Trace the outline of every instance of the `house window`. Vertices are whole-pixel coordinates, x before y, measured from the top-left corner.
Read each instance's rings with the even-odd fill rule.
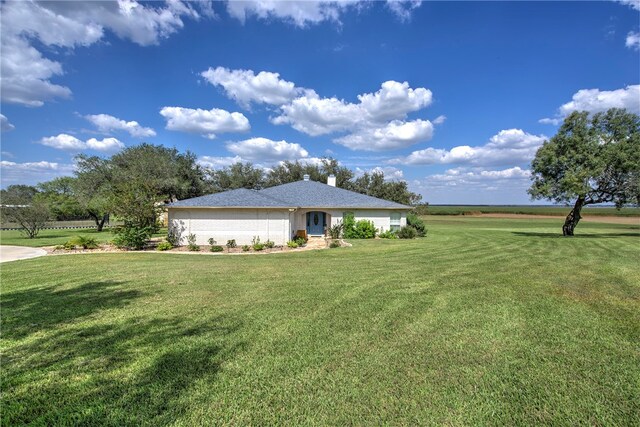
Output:
[[[391,213],[390,214],[390,230],[392,231],[396,231],[400,230],[401,226],[401,213],[397,212],[393,212]]]

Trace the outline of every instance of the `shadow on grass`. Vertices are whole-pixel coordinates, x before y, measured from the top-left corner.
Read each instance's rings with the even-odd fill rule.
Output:
[[[34,288],[16,292],[3,293],[1,300],[2,306],[2,321],[3,327],[2,334],[4,338],[17,339],[23,338],[30,334],[55,328],[59,325],[90,315],[99,310],[121,307],[127,304],[134,299],[140,297],[142,293],[135,290],[122,289],[122,285],[126,283],[121,281],[101,281],[88,283],[68,289],[59,289],[61,286],[50,286]]]
[[[563,236],[561,232],[533,232],[515,231],[511,233],[517,236],[530,237],[559,238],[605,238],[628,237],[640,237],[640,233],[636,232],[636,233],[623,232],[617,233],[576,233],[574,236],[568,237]]]
[[[76,424],[91,425],[154,425],[174,423],[189,412],[192,388],[200,384],[209,384],[215,381],[223,363],[229,359],[245,345],[233,336],[242,324],[233,316],[198,316],[196,320],[188,317],[175,317],[102,322],[98,324],[63,327],[5,351],[3,363],[2,425],[40,424],[45,425]]]

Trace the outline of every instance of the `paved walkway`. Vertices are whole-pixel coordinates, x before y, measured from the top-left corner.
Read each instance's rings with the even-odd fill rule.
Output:
[[[34,258],[46,255],[46,251],[42,249],[38,248],[25,247],[19,246],[14,246],[0,245],[0,262],[6,262],[24,259]]]

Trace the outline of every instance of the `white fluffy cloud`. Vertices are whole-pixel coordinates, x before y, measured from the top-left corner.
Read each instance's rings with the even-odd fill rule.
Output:
[[[359,103],[349,103],[334,97],[330,98],[321,98],[313,91],[307,90],[306,94],[281,107],[281,115],[272,119],[273,124],[289,124],[295,129],[313,136],[336,132],[351,130],[358,128],[375,128],[386,121],[404,119],[408,113],[417,111],[429,105],[432,101],[432,94],[430,90],[423,88],[412,89],[407,82],[386,81],[377,92],[358,95]]]
[[[301,28],[327,21],[340,24],[340,18],[343,13],[350,9],[360,10],[370,5],[366,0],[296,0],[280,1],[268,0],[248,0],[244,1],[227,1],[227,13],[243,23],[248,19],[252,17],[265,20],[279,19]],[[410,18],[413,11],[422,4],[420,0],[387,0],[387,8],[402,21],[406,23]]]
[[[538,122],[545,124],[560,124],[565,117],[574,111],[586,111],[590,113],[596,113],[605,111],[611,108],[624,108],[636,114],[640,114],[640,85],[631,85],[624,88],[608,91],[604,91],[597,89],[584,89],[580,90],[573,95],[572,100],[559,107],[556,117],[542,119]]]
[[[0,114],[0,128],[2,132],[6,132],[15,129],[14,125],[10,123],[6,116],[2,114]]]
[[[431,104],[432,100],[432,93],[430,90],[423,88],[412,89],[407,82],[385,81],[376,93],[363,94],[358,96],[360,102],[359,107],[370,121],[377,122],[394,119],[401,118],[410,112],[417,111]]]
[[[456,168],[447,170],[443,173],[428,176],[423,179],[410,182],[410,190],[420,192],[429,203],[467,204],[508,203],[529,203],[526,190],[530,185],[530,171],[516,166],[504,169]]]
[[[588,111],[592,113],[605,111],[611,108],[625,108],[634,113],[640,113],[640,85],[630,85],[625,88],[609,91],[602,91],[598,89],[583,89],[574,94],[571,101],[561,106],[559,110],[561,115],[567,115],[573,111]]]
[[[2,186],[17,184],[34,185],[40,182],[46,181],[62,175],[70,175],[74,169],[74,165],[70,164],[63,164],[45,161],[35,162],[18,163],[9,161],[2,160],[0,164]]]
[[[381,128],[364,129],[340,138],[333,141],[352,150],[371,151],[383,151],[404,148],[415,144],[422,141],[430,140],[433,135],[433,124],[427,120],[419,120],[405,122],[397,120],[391,122]]]
[[[637,50],[640,49],[640,32],[629,32],[627,35],[625,45],[629,48]]]
[[[40,140],[40,144],[47,146],[57,149],[69,151],[81,151],[86,148],[86,144],[79,139],[71,135],[65,134],[60,134],[56,136],[45,137]]]
[[[89,115],[83,116],[92,123],[102,132],[109,132],[117,130],[127,131],[131,136],[141,138],[155,136],[156,132],[151,128],[141,126],[137,121],[126,121],[107,114],[99,114],[95,115]]]
[[[282,79],[278,73],[263,71],[256,74],[253,70],[232,70],[220,67],[208,69],[200,74],[210,83],[223,88],[227,96],[246,108],[252,103],[265,103],[279,107],[275,116],[270,118],[272,123],[278,125],[286,124],[301,132],[314,136],[335,133],[350,133],[333,141],[355,150],[381,151],[402,148],[431,138],[433,133],[433,124],[427,120],[404,121],[409,113],[418,111],[432,104],[432,92],[425,88],[411,88],[408,82],[387,81],[382,83],[379,91],[357,95],[358,103],[352,103],[335,97],[321,98],[314,90],[296,86],[293,82]],[[442,124],[447,117],[441,116],[436,119],[438,124]]]
[[[212,85],[223,87],[226,94],[229,98],[233,99],[241,105],[248,108],[252,102],[259,103],[264,103],[274,105],[281,105],[287,103],[301,93],[301,89],[295,87],[294,83],[281,79],[278,73],[262,71],[256,75],[253,70],[232,70],[222,67],[210,68],[200,74]]]
[[[431,104],[433,95],[430,90],[423,88],[412,89],[407,82],[386,81],[377,92],[358,95],[359,103],[351,103],[335,98],[320,98],[313,90],[307,90],[304,95],[294,99],[291,103],[281,106],[281,114],[271,119],[274,124],[290,124],[294,129],[312,136],[342,132],[350,133],[333,141],[354,150],[373,151],[393,150],[406,147],[421,141],[429,140],[433,135],[433,124],[427,120],[404,121],[408,113],[418,111]],[[439,122],[444,122],[444,117]]]
[[[273,124],[290,124],[294,129],[312,136],[316,136],[329,133],[345,131],[353,128],[358,125],[362,118],[361,112],[356,104],[347,103],[336,98],[321,98],[314,92],[295,99],[290,104],[281,106],[282,114],[272,119]]]
[[[258,161],[265,162],[283,160],[294,160],[307,157],[309,153],[303,147],[296,143],[290,143],[283,140],[279,141],[275,141],[265,138],[259,137],[226,144],[228,151],[244,159],[251,161]]]
[[[68,98],[72,91],[64,86],[51,82],[52,78],[63,74],[62,66],[59,62],[48,59],[30,43],[33,39],[48,47],[74,48],[80,46],[88,46],[102,39],[107,29],[122,38],[144,46],[157,43],[183,27],[182,17],[197,19],[200,15],[191,5],[178,0],[172,0],[161,6],[141,4],[133,0],[120,0],[116,2],[46,2],[16,1],[3,2],[1,6],[0,45],[3,58],[1,70],[2,78],[0,82],[3,102],[16,103],[31,106],[41,106],[46,101],[56,98]],[[206,3],[200,3],[201,14],[207,14],[210,9]]]
[[[77,152],[89,149],[92,150],[105,152],[116,151],[124,147],[124,144],[115,138],[106,138],[99,140],[92,138],[84,142],[74,136],[66,134],[60,134],[56,136],[45,137],[40,140],[40,144],[64,151]]]
[[[227,2],[227,10],[230,16],[239,20],[243,23],[249,18],[253,16],[259,19],[279,19],[290,23],[298,27],[304,27],[310,24],[317,24],[324,21],[330,21],[339,22],[340,15],[349,7],[355,5],[358,1],[318,1],[314,0],[298,1],[247,0],[249,1],[231,1]]]
[[[92,138],[86,141],[86,145],[88,149],[105,152],[117,151],[118,150],[124,148],[124,144],[117,139],[112,137],[108,137],[101,140],[97,140],[96,138]]]
[[[510,129],[501,131],[492,137],[486,145],[472,147],[467,145],[454,147],[449,150],[431,147],[413,152],[406,157],[393,159],[388,163],[397,164],[423,165],[440,164],[458,164],[482,166],[491,165],[507,165],[528,162],[534,157],[537,150],[547,137],[543,135],[535,135],[529,134],[519,129]]]
[[[200,134],[210,139],[214,139],[218,133],[241,132],[245,132],[250,130],[249,120],[242,113],[236,112],[231,113],[225,110],[214,108],[210,110],[184,108],[182,107],[165,107],[161,109],[160,113],[167,121],[166,129],[185,132]]]

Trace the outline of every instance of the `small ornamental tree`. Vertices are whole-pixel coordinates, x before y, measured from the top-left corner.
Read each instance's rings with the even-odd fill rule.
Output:
[[[0,190],[0,202],[2,206],[2,214],[5,219],[20,226],[22,232],[29,238],[35,238],[41,229],[45,226],[51,215],[51,213],[47,203],[38,198],[38,190],[34,187],[23,185],[11,185],[5,190]]]
[[[614,203],[618,209],[627,204],[636,204],[640,202],[640,117],[623,109],[611,109],[604,113],[598,113],[590,117],[587,112],[574,112],[565,119],[557,134],[539,148],[531,166],[533,183],[528,191],[533,199],[546,199],[561,203],[573,203],[573,208],[567,217],[563,226],[563,236],[573,236],[575,228],[581,218],[580,214],[583,207],[590,204],[607,203]]]

